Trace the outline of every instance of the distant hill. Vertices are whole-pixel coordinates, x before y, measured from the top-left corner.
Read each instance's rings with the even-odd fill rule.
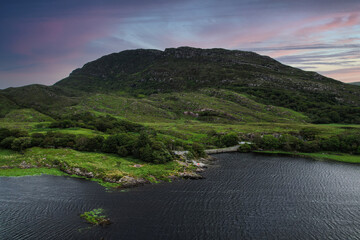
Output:
[[[360,123],[360,89],[355,89],[349,85],[321,75],[284,65],[269,57],[250,52],[220,49],[204,49],[185,47],[164,49],[166,51],[141,49],[124,51],[105,56],[86,64],[82,68],[74,70],[69,76],[50,87],[34,85],[0,91],[0,105],[8,101],[13,108],[30,107],[53,116],[58,116],[70,109],[81,111],[85,109],[110,113],[126,118],[130,116],[136,120],[152,114],[154,118],[163,116],[167,119],[183,117],[185,111],[188,117],[198,118],[197,114],[207,121],[245,121],[278,121],[289,120],[304,121],[304,117],[293,117],[299,112],[305,114],[311,122],[320,123],[338,122],[351,123]],[[268,116],[268,110],[273,106],[282,107],[294,110],[294,115],[290,110],[277,108]]]
[[[44,113],[52,115],[53,113],[59,111],[62,107],[70,106],[76,104],[83,93],[79,91],[75,91],[70,89],[53,86],[48,87],[43,85],[33,84],[35,85],[28,85],[23,87],[11,88],[0,91],[0,106],[3,106],[6,111],[0,111],[3,116],[11,110],[21,108],[23,107],[28,108],[32,108]]]
[[[360,86],[360,82],[352,82],[348,84],[354,85],[356,85]]]

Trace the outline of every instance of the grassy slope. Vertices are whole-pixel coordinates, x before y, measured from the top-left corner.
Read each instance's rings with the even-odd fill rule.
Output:
[[[254,101],[241,94],[225,90],[220,90],[204,89],[199,92],[187,92],[167,94],[155,94],[148,97],[141,98],[137,98],[127,95],[105,94],[94,94],[87,98],[83,98],[79,104],[75,106],[69,107],[64,111],[71,113],[72,112],[91,111],[98,114],[110,114],[133,121],[142,123],[147,122],[151,123],[156,122],[174,122],[174,120],[198,120],[203,122],[222,123],[232,123],[236,124],[246,122],[253,122],[257,121],[266,122],[303,122],[308,120],[306,116],[288,109],[261,104]],[[185,111],[201,114],[203,109],[210,109],[214,114],[208,118],[204,116],[196,117],[184,114]]]
[[[49,122],[54,121],[54,119],[33,109],[18,109],[10,111],[8,114],[6,114],[4,118],[1,119],[2,122]]]
[[[5,96],[4,95],[0,93],[0,117],[2,117],[9,113],[12,110],[20,108],[13,102]]]

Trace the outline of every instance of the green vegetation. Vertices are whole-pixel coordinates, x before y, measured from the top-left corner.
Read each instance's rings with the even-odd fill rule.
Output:
[[[305,152],[312,153],[322,151],[333,151],[354,154],[360,154],[360,131],[352,132],[347,132],[325,138],[317,136],[318,132],[313,129],[304,129],[300,131],[298,136],[286,134],[276,137],[273,135],[264,135],[262,136],[258,135],[253,138],[254,145],[256,149],[272,150],[295,151]]]
[[[147,182],[170,181],[172,177],[177,176],[184,172],[194,170],[193,166],[184,166],[175,161],[168,162],[164,164],[154,164],[145,162],[138,159],[128,157],[124,158],[113,154],[82,152],[70,149],[54,149],[32,148],[22,153],[6,150],[0,150],[0,176],[38,175],[41,173],[54,175],[65,174],[75,175],[93,179],[106,186],[118,187],[125,186],[131,181],[134,185]]]
[[[90,211],[86,212],[85,212],[79,216],[84,219],[89,223],[96,225],[102,225],[100,226],[108,225],[111,223],[109,218],[104,214],[104,209],[98,208],[100,209],[94,209]]]
[[[217,49],[198,49],[185,47],[174,49],[167,49],[163,52],[155,50],[132,50],[108,55],[87,64],[83,68],[75,70],[70,76],[57,83],[56,87],[66,87],[94,93],[116,93],[120,90],[137,97],[138,102],[145,102],[151,95],[177,92],[182,93],[194,92],[199,94],[199,90],[208,88],[219,89],[232,92],[232,95],[215,92],[214,97],[224,98],[228,101],[242,101],[238,96],[246,94],[249,98],[259,103],[278,106],[304,113],[313,123],[360,123],[360,102],[359,95],[360,89],[355,88],[312,72],[307,72],[284,65],[268,57],[261,56],[255,53]],[[199,99],[202,104],[206,103],[199,95]],[[183,97],[174,96],[181,101]],[[147,103],[149,110],[151,103]],[[111,107],[107,110],[114,111]],[[105,102],[104,107],[109,106]],[[256,112],[257,108],[251,108]]]
[[[153,122],[177,119],[187,111],[187,117],[203,121],[228,123],[260,121],[264,122],[309,121],[315,123],[360,123],[360,109],[359,88],[330,79],[313,72],[307,72],[284,65],[270,58],[255,53],[220,49],[199,49],[182,47],[177,49],[155,50],[131,50],[108,55],[87,64],[82,68],[74,71],[66,78],[51,86],[32,85],[18,88],[11,88],[0,91],[0,116],[21,108],[32,108],[39,112],[54,118],[60,117],[64,112],[91,111],[115,115],[131,121],[146,122]]]
[[[342,155],[356,158],[360,151],[360,89],[322,76],[312,72],[307,72],[284,65],[270,58],[253,53],[220,49],[197,49],[185,47],[163,50],[132,50],[108,55],[87,64],[53,86],[32,85],[18,88],[0,90],[0,176],[47,173],[54,174],[70,174],[95,180],[106,186],[129,186],[147,182],[169,181],[173,176],[180,176],[196,169],[185,162],[178,163],[181,157],[174,155],[174,151],[189,151],[188,157],[205,157],[204,149],[220,148],[237,145],[239,141],[249,141],[255,144],[242,144],[239,151],[246,152],[262,149],[289,152],[305,152],[309,154],[332,151],[351,155]]]
[[[43,175],[43,174],[47,175],[62,176],[68,175],[58,169],[52,168],[48,168],[40,167],[38,168],[15,168],[1,169],[0,167],[0,177],[11,177],[30,176]]]
[[[360,156],[358,155],[354,155],[344,154],[323,152],[317,153],[309,153],[295,152],[275,151],[254,151],[257,152],[267,154],[272,154],[287,155],[291,156],[308,157],[319,160],[329,160],[342,162],[351,163],[360,163]]]

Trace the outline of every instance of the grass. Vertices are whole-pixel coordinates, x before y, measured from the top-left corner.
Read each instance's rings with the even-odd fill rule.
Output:
[[[27,109],[17,109],[13,110],[6,115],[3,119],[5,121],[9,121],[9,122],[13,121],[22,122],[46,122],[53,121],[54,119],[33,109],[29,109],[31,108]]]
[[[107,187],[122,186],[118,183],[109,183],[102,180],[109,179],[116,181],[125,176],[132,177],[136,179],[142,178],[150,182],[166,181],[170,181],[170,176],[176,176],[185,171],[193,170],[193,167],[186,167],[182,166],[175,161],[170,162],[163,164],[153,164],[141,161],[134,158],[123,158],[116,155],[110,154],[83,152],[70,149],[54,149],[32,148],[27,150],[22,154],[7,150],[0,150],[0,167],[11,167],[11,169],[0,169],[0,176],[38,175],[42,173],[56,175],[64,174],[58,170],[61,166],[67,169],[72,169],[77,168],[84,172],[90,172],[94,173],[94,180]],[[31,166],[39,167],[37,168],[20,169],[19,166],[24,163]],[[51,166],[54,168],[44,168],[44,166]]]
[[[295,152],[275,151],[257,151],[255,152],[270,154],[290,155],[294,156],[305,157],[309,157],[318,160],[329,160],[342,162],[351,163],[360,163],[360,155],[354,155],[339,153],[328,153],[324,152],[314,153],[307,153]]]
[[[84,213],[79,216],[84,219],[89,223],[96,225],[106,225],[110,224],[110,220],[104,213],[104,209],[98,208],[99,209],[94,209],[90,211]]]
[[[0,169],[0,177],[12,177],[29,176],[44,175],[42,174],[48,175],[61,176],[68,175],[58,169],[52,168],[31,168],[27,169],[17,168],[11,168],[9,169]]]
[[[55,128],[37,128],[31,131],[31,133],[41,133],[45,134],[46,132],[53,131],[62,133],[67,134],[81,135],[86,136],[91,136],[89,137],[100,135],[104,136],[107,134],[104,134],[101,132],[89,129],[81,128],[74,127],[74,128],[59,129]]]
[[[95,94],[82,100],[78,105],[69,107],[65,111],[69,112],[78,111],[89,111],[98,114],[111,114],[131,121],[156,123],[157,122],[172,122],[183,119],[195,120],[195,117],[183,115],[185,111],[189,111],[198,112],[202,109],[212,109],[220,115],[209,118],[198,118],[203,121],[208,122],[228,123],[243,122],[265,121],[272,122],[292,122],[290,121],[302,122],[309,119],[302,114],[285,108],[269,106],[256,102],[243,95],[227,90],[202,89],[202,90],[195,92],[168,93],[156,94],[143,98],[137,98],[129,95],[109,94]]]

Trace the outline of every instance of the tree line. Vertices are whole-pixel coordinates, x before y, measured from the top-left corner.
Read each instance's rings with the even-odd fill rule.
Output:
[[[323,151],[336,152],[340,152],[352,154],[360,154],[360,133],[344,133],[332,136],[327,138],[319,137],[317,129],[306,128],[301,130],[297,136],[292,135],[288,134],[284,134],[277,137],[273,135],[255,135],[252,140],[253,144],[245,144],[240,146],[239,151],[243,152],[247,152],[253,150],[274,150],[293,151],[311,153]]]

